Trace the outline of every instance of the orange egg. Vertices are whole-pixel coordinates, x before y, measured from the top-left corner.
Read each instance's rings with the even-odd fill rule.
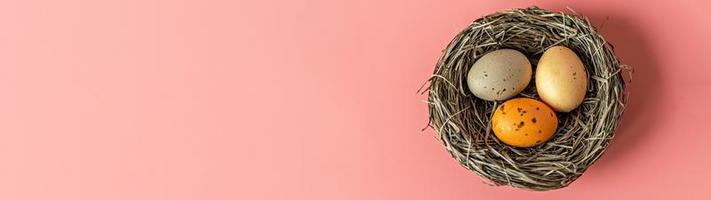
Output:
[[[496,109],[492,118],[492,128],[497,138],[501,141],[509,145],[517,147],[531,147],[541,144],[551,138],[557,129],[558,121],[554,111],[548,106],[542,102],[531,98],[515,98],[505,102]]]

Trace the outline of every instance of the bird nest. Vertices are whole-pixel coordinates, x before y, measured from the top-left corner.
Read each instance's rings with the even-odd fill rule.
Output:
[[[521,9],[513,9],[492,14],[476,20],[454,38],[444,50],[425,91],[429,93],[428,100],[430,119],[429,126],[435,130],[444,146],[461,165],[481,176],[491,185],[509,185],[514,187],[541,191],[565,187],[582,175],[590,165],[600,158],[612,139],[627,100],[622,72],[631,72],[628,67],[620,63],[614,53],[613,48],[596,30],[584,16],[559,12],[552,12],[535,7]],[[564,45],[575,51],[583,62],[588,76],[588,87],[584,101],[579,107],[567,113],[557,113],[559,121],[556,133],[544,144],[530,148],[519,148],[506,145],[497,139],[493,134],[490,124],[492,114],[501,101],[485,101],[474,96],[467,87],[466,80],[468,71],[474,62],[484,54],[499,49],[515,49],[525,54],[532,63],[534,72],[539,58],[545,50],[556,45]],[[533,80],[519,96],[539,99]]]

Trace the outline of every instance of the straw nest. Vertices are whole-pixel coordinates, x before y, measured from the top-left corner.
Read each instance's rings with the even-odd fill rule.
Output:
[[[595,29],[585,17],[559,12],[552,12],[535,7],[521,9],[513,9],[492,14],[476,20],[456,36],[445,49],[424,92],[428,92],[428,102],[430,117],[429,126],[435,130],[444,146],[460,164],[482,177],[491,185],[509,185],[514,187],[541,191],[565,187],[582,175],[590,165],[600,158],[613,137],[615,129],[624,110],[627,97],[622,72],[629,72],[628,68],[620,63],[614,53],[613,48]],[[585,99],[581,106],[568,113],[558,113],[559,126],[553,137],[544,144],[530,148],[518,148],[509,146],[499,141],[493,134],[490,127],[490,119],[495,108],[503,102],[486,101],[477,98],[467,89],[466,78],[468,70],[479,57],[494,50],[505,48],[515,49],[524,53],[535,66],[542,53],[548,48],[557,45],[564,45],[574,50],[583,62],[588,75],[588,87]],[[529,85],[519,96],[538,99],[533,79]]]

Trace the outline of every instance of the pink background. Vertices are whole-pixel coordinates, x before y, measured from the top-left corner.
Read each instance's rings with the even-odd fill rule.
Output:
[[[437,141],[432,130],[420,131],[427,123],[426,98],[415,93],[429,76],[442,48],[473,19],[498,10],[536,4],[522,1],[381,1],[377,0],[349,1],[312,0],[304,1],[242,0],[203,1],[133,0],[96,1],[6,0],[0,3],[0,199],[16,200],[33,199],[134,199],[499,199],[623,199],[646,198],[677,199],[711,199],[711,107],[711,54],[711,4],[706,1],[594,1],[584,2],[548,1],[537,4],[546,9],[564,10],[567,5],[588,16],[615,47],[622,61],[637,68],[630,89],[633,97],[616,138],[604,156],[570,187],[550,192],[533,192],[485,185],[477,176],[458,165]]]

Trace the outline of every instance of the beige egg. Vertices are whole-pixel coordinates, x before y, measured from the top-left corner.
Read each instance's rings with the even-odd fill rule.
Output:
[[[501,49],[485,54],[473,64],[467,75],[467,83],[470,90],[474,95],[482,99],[491,101],[494,100],[504,100],[515,96],[525,89],[528,85],[532,76],[532,70],[531,65],[526,56],[517,50],[509,49]]]
[[[563,46],[555,46],[545,51],[541,57],[538,63],[535,76],[535,80],[537,91],[541,99],[555,110],[559,112],[568,112],[578,107],[583,101],[585,97],[588,83],[588,77],[584,66],[582,62],[575,52],[568,48]]]

